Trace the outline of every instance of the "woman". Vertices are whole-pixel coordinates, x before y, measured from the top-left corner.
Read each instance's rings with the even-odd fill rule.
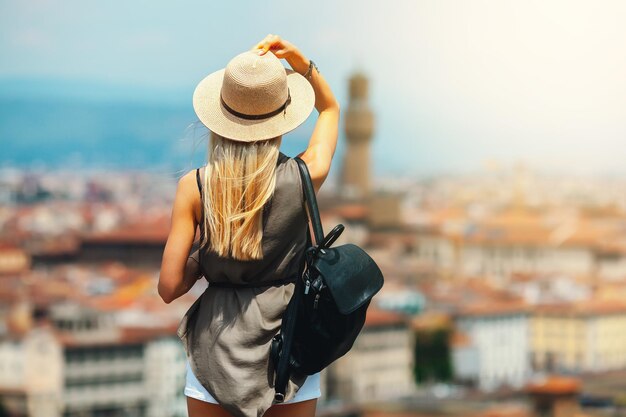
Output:
[[[283,135],[304,122],[314,106],[319,114],[307,148],[299,157],[307,164],[316,192],[321,187],[329,171],[338,136],[339,106],[330,88],[313,63],[292,44],[275,35],[269,35],[250,51],[234,57],[224,69],[211,74],[201,81],[194,93],[194,108],[200,120],[211,132],[211,147],[207,166],[190,172],[179,180],[172,215],[172,225],[163,256],[158,289],[166,304],[186,293],[202,275],[210,282],[208,288],[189,309],[181,321],[178,332],[188,355],[186,391],[189,417],[220,416],[251,417],[314,416],[319,390],[319,374],[306,377],[292,376],[288,383],[284,403],[274,403],[274,375],[269,353],[271,339],[280,329],[281,317],[294,291],[294,283],[306,243],[307,218],[299,172],[295,161],[278,151]],[[198,225],[200,229],[200,250],[189,256]],[[279,58],[284,58],[292,69],[284,69]]]

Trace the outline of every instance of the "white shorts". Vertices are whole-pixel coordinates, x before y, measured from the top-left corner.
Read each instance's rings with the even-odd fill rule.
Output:
[[[212,396],[199,382],[193,373],[188,360],[187,359],[186,370],[186,385],[184,389],[184,393],[186,396],[210,403],[219,404]],[[305,382],[291,400],[276,404],[278,405],[294,403],[321,397],[320,382],[320,372],[308,376]]]

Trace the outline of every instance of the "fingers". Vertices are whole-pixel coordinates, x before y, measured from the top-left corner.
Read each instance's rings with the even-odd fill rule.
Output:
[[[279,36],[271,34],[268,34],[263,40],[256,45],[254,49],[258,50],[258,55],[263,55],[271,49],[277,49],[282,47],[281,40]]]

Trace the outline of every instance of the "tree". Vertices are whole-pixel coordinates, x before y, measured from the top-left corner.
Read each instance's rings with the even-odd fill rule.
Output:
[[[415,335],[414,366],[414,373],[415,381],[419,384],[437,382],[451,382],[453,375],[450,346],[450,335],[451,333],[449,328],[435,328],[437,329],[420,330],[416,331]]]

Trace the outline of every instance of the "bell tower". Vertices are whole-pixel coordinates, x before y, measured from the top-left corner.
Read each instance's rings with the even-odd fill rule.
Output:
[[[341,187],[346,197],[360,199],[368,197],[371,191],[370,180],[370,144],[374,128],[374,117],[368,103],[368,80],[363,73],[354,73],[349,81],[349,101],[345,118],[345,132],[347,144],[342,169]]]

